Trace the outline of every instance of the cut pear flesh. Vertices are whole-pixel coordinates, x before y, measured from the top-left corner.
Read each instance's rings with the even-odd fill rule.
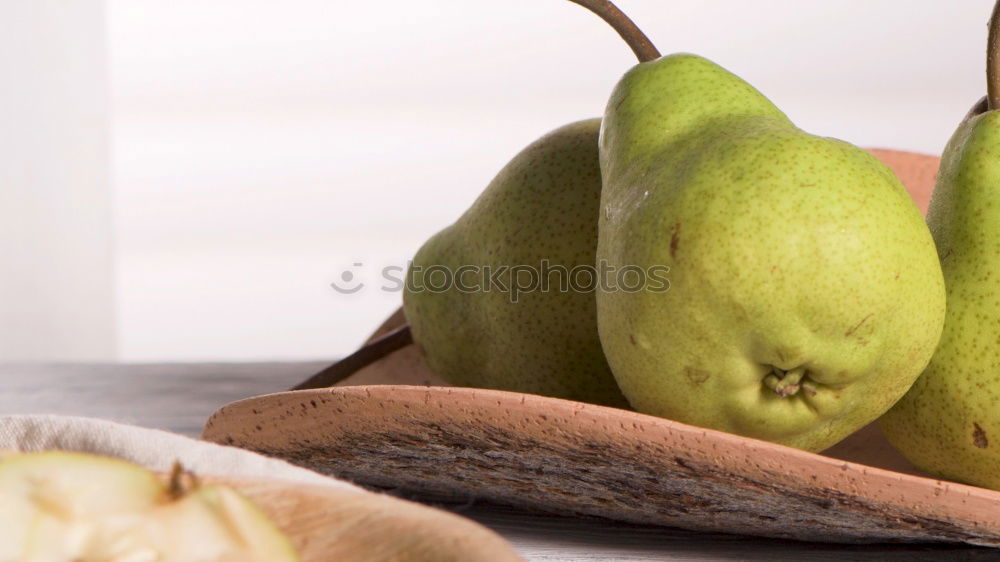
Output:
[[[185,486],[183,472],[177,469],[168,485],[152,472],[124,460],[81,453],[52,451],[0,457],[0,562],[275,562],[300,560],[290,542],[256,506],[231,488],[217,485],[200,485],[194,477]]]

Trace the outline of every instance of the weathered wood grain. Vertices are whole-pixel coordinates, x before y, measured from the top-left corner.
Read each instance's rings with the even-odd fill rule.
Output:
[[[212,441],[245,447],[323,472],[338,474],[368,485],[460,497],[470,497],[557,513],[599,516],[626,522],[675,526],[693,530],[736,533],[776,538],[850,543],[943,541],[1000,546],[1000,493],[893,472],[628,411],[532,395],[477,389],[386,385],[298,391],[244,400],[225,406],[210,419],[202,436]]]

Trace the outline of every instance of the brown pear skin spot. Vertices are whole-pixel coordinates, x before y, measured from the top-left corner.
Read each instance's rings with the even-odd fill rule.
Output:
[[[985,449],[989,445],[987,436],[985,432],[978,423],[974,422],[973,423],[974,428],[973,433],[973,443],[976,447]]]
[[[685,367],[685,376],[695,385],[701,385],[710,378],[710,373],[700,369],[689,367]]]
[[[875,314],[871,313],[866,316],[853,327],[848,330],[845,334],[845,337],[849,337],[854,333],[869,319]]]
[[[637,345],[637,340],[634,334],[629,334],[629,340],[632,345]]]

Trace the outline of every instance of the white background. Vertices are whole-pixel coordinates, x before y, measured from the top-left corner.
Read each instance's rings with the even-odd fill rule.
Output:
[[[381,0],[375,1],[107,0],[108,50],[110,56],[112,159],[115,217],[117,358],[128,360],[280,359],[336,357],[352,350],[399,302],[399,295],[370,290],[344,297],[328,287],[345,267],[364,262],[356,276],[375,285],[383,265],[403,265],[423,240],[458,217],[508,159],[539,135],[566,122],[599,115],[617,78],[634,63],[630,51],[600,19],[563,0]],[[620,0],[620,4],[664,52],[689,51],[709,57],[756,85],[804,129],[864,145],[938,153],[967,108],[984,92],[984,51],[991,1]]]
[[[115,355],[113,230],[109,148],[109,92],[106,19],[102,0],[0,0],[0,360],[105,359]]]

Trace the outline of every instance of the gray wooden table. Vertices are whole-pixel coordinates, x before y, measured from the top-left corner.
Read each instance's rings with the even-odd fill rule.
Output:
[[[284,390],[324,366],[325,363],[293,363],[112,365],[106,364],[0,364],[0,415],[49,413],[100,417],[197,436],[206,418],[221,405],[245,397]],[[864,546],[843,546],[758,539],[726,535],[697,533],[674,529],[623,524],[614,522],[550,516],[472,502],[464,505],[446,504],[439,505],[489,526],[509,539],[528,560],[555,561],[740,560],[1000,560],[1000,551],[959,546],[872,545]]]

